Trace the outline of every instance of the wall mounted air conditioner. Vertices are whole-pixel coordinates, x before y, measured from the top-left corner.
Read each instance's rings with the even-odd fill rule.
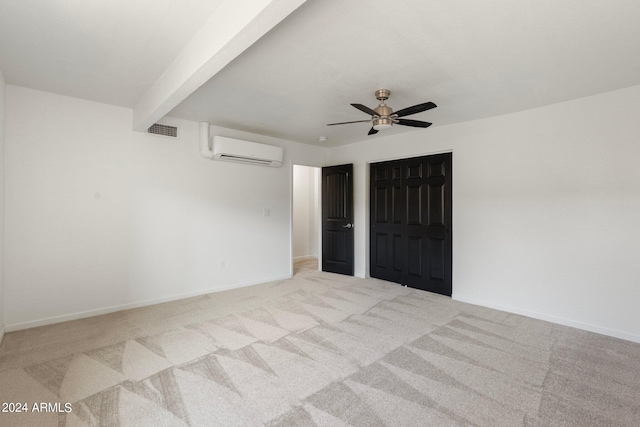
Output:
[[[274,167],[278,167],[282,165],[283,157],[283,148],[257,143],[225,137],[217,136],[210,138],[210,125],[206,122],[200,122],[200,152],[203,157],[210,159],[236,162],[248,164],[260,165]],[[209,145],[211,138],[213,141],[213,149]]]
[[[278,167],[282,165],[283,155],[283,149],[279,147],[224,137],[218,136],[212,137],[213,143],[212,151],[214,160],[222,160],[273,167]]]

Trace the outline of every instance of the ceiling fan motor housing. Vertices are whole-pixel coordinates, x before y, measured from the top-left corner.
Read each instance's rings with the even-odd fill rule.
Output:
[[[390,117],[393,112],[393,110],[389,107],[385,105],[380,105],[374,109],[375,113],[376,111],[380,117]]]
[[[377,98],[382,101],[380,106],[376,107],[373,111],[377,112],[380,117],[376,119],[374,115],[373,124],[373,129],[380,130],[388,128],[393,125],[393,121],[390,117],[393,112],[391,108],[385,105],[383,99]],[[378,94],[379,90],[375,93]]]

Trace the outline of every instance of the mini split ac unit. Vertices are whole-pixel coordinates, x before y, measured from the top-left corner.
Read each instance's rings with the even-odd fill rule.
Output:
[[[213,136],[213,160],[222,160],[275,167],[281,166],[283,158],[283,149],[279,147],[262,144],[241,140],[218,136]]]
[[[283,157],[283,148],[279,147],[230,138],[219,136],[213,136],[213,147],[208,146],[210,139],[209,135],[210,127],[208,122],[200,122],[200,151],[202,156],[209,159],[219,160],[274,167],[278,167],[282,165]]]

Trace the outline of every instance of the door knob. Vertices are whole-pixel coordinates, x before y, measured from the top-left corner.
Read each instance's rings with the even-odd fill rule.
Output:
[[[345,228],[349,229],[353,228],[353,224],[349,223],[343,226],[343,228]]]

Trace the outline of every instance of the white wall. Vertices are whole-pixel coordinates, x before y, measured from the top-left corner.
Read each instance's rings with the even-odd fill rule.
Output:
[[[4,204],[4,184],[5,180],[4,165],[4,132],[5,126],[4,122],[5,112],[5,90],[6,86],[2,70],[0,70],[0,342],[1,344],[4,334],[4,301],[3,297],[4,291],[4,226],[5,219]]]
[[[453,298],[574,326],[640,342],[640,225],[640,85],[626,89],[503,116],[368,140],[334,149],[330,154],[330,164],[354,162],[356,222],[367,226],[356,228],[356,276],[368,274],[368,162],[448,151],[453,151]]]
[[[318,229],[319,225],[318,198],[319,175],[320,169],[301,165],[293,165],[293,257],[318,257]]]
[[[291,225],[292,163],[316,164],[325,160],[326,149],[214,127],[213,134],[284,146],[286,163],[280,169],[212,161],[200,157],[198,150],[198,123],[174,119],[167,120],[179,126],[179,140],[132,132],[132,110],[8,85],[6,104],[6,211],[5,296],[7,303],[5,318],[8,331],[107,311],[287,277],[291,274]],[[271,216],[262,216],[265,208],[270,208]]]

